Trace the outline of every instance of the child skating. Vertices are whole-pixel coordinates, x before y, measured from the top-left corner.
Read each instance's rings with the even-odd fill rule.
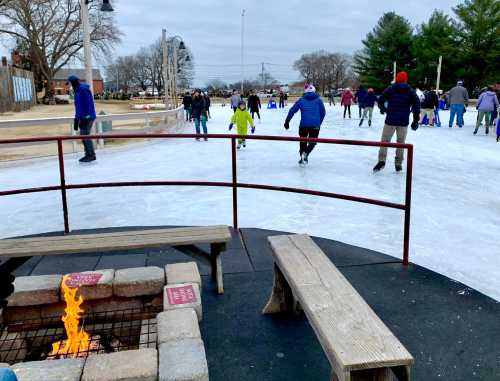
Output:
[[[229,126],[229,130],[233,130],[232,129],[235,123],[236,124],[237,130],[237,134],[245,136],[248,134],[248,125],[250,125],[252,135],[255,131],[255,125],[253,120],[250,114],[246,109],[246,105],[244,101],[240,101],[237,109],[232,117],[231,122]],[[237,149],[240,149],[242,147],[246,147],[246,139],[238,139]]]

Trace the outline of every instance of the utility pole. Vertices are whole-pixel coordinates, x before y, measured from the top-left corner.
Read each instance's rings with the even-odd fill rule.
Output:
[[[394,83],[396,82],[397,70],[397,63],[398,62],[394,61],[393,66],[393,79]]]
[[[177,93],[178,89],[177,84],[178,69],[177,54],[177,47],[175,42],[174,40],[173,47],[173,78],[172,76],[173,82],[173,90],[172,95],[174,99],[175,108],[179,107],[178,106],[178,98]]]
[[[440,87],[441,76],[442,64],[442,54],[439,58],[439,61],[437,71],[437,78],[436,89],[436,93],[440,94],[439,93]]]
[[[92,62],[91,47],[90,28],[89,15],[88,4],[88,0],[80,0],[81,12],[81,16],[83,31],[83,39],[85,75],[85,81],[89,86],[92,93],[93,93],[93,81]]]
[[[265,65],[264,67],[265,63],[263,61],[262,63],[261,76],[261,80],[263,87],[264,91],[265,89],[265,84],[264,80],[265,81],[264,77],[265,69]]]
[[[162,29],[162,50],[163,66],[162,70],[163,78],[163,84],[165,96],[165,105],[167,111],[169,108],[169,96],[168,73],[168,53],[166,37],[166,29]]]
[[[241,21],[241,95],[243,95],[244,87],[244,23],[245,9],[242,10]]]

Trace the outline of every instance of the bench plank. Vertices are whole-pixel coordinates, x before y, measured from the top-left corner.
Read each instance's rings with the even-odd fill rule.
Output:
[[[122,232],[74,235],[15,239],[0,240],[0,256],[15,257],[38,255],[55,255],[99,251],[108,251],[149,247],[173,246],[206,243],[226,243],[232,238],[228,227],[222,226],[214,227],[158,229],[153,229]]]
[[[294,236],[274,236],[268,238],[272,248],[275,261],[282,272],[299,302],[316,334],[334,370],[339,374],[364,369],[413,365],[414,359],[398,340],[316,244],[306,235],[296,235]]]

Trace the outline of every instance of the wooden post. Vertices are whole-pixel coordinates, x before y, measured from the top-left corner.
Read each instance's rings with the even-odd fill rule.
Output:
[[[226,250],[226,243],[212,243],[210,247],[211,247],[210,259],[211,263],[211,274],[212,280],[216,282],[219,295],[224,293],[223,280],[223,276],[221,258],[221,252]]]
[[[274,268],[274,272],[273,287],[271,295],[267,303],[262,312],[264,314],[274,314],[284,312],[288,312],[293,311],[296,304],[294,301],[293,293],[284,276],[278,266],[275,263]]]

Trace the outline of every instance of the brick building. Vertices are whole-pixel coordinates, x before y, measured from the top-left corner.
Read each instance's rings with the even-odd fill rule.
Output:
[[[85,82],[85,69],[61,69],[55,74],[54,79],[53,85],[54,91],[56,95],[65,95],[68,93],[68,89],[66,85],[68,77],[71,75],[76,75],[83,82]],[[104,91],[104,82],[99,69],[93,69],[93,86],[94,94],[102,94]]]

